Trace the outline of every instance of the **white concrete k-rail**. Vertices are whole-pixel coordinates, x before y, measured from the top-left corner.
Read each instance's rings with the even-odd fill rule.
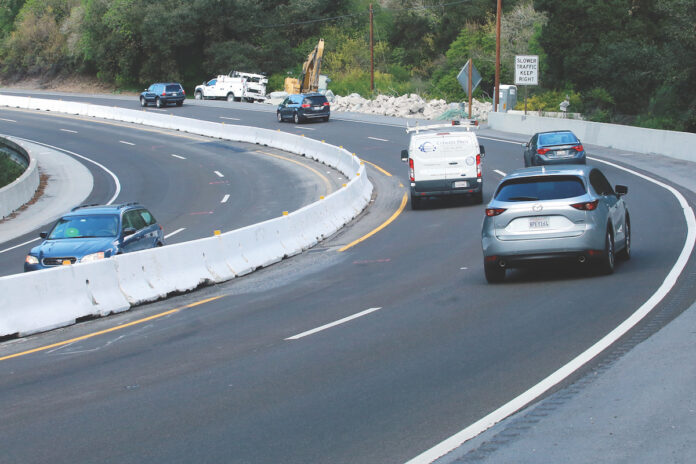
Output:
[[[16,140],[11,140],[0,136],[0,141],[26,159],[28,166],[19,178],[4,187],[0,188],[0,219],[5,218],[32,199],[40,183],[40,175],[36,159],[30,155],[30,151],[25,147],[23,142]]]
[[[80,317],[103,315],[124,311],[135,305],[163,298],[174,292],[186,292],[205,284],[222,282],[248,273],[304,251],[334,233],[359,214],[369,203],[373,187],[359,158],[344,149],[315,140],[278,131],[216,123],[156,113],[70,102],[22,97],[0,96],[0,106],[49,111],[121,121],[181,131],[228,140],[259,144],[306,156],[339,170],[350,180],[345,187],[316,202],[283,216],[211,237],[123,255],[93,263],[78,264],[0,278],[0,337],[17,334],[21,336],[72,324]]]

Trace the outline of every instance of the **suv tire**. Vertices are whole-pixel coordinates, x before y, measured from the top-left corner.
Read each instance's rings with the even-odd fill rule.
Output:
[[[163,108],[161,107],[165,106],[161,99],[160,98],[156,98],[155,102],[155,106],[158,108]]]
[[[140,103],[141,107],[147,107],[148,105],[147,100],[143,97],[141,95],[140,99]]]
[[[299,114],[296,112],[295,111],[293,118],[294,123],[296,124],[300,124],[301,120]]]
[[[604,253],[599,262],[599,273],[607,275],[614,273],[615,261],[615,255],[614,240],[611,231],[611,226],[609,226],[606,231],[605,246]]]
[[[505,280],[506,269],[504,267],[500,267],[496,262],[484,262],[484,272],[486,279],[488,283],[499,283]]]
[[[283,121],[282,116],[280,112],[281,111],[277,111],[277,121],[280,123],[284,122]]]

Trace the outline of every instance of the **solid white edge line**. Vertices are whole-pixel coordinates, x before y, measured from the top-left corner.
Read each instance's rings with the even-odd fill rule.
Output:
[[[496,169],[493,170],[493,171],[498,174],[504,177],[505,175],[506,177],[506,173]]]
[[[214,172],[218,177],[223,178],[224,176],[221,172],[217,171],[214,171]]]
[[[668,185],[625,167],[606,161],[594,158],[588,157],[594,161],[606,164],[644,179],[666,189],[676,197],[683,211],[688,231],[683,249],[674,265],[656,292],[627,319],[588,349],[546,378],[522,394],[466,428],[432,448],[407,462],[406,464],[415,464],[430,463],[450,452],[509,416],[523,408],[572,374],[616,341],[630,330],[652,311],[674,286],[679,276],[684,269],[693,250],[696,237],[696,218],[692,209],[684,197],[675,189]]]
[[[230,194],[226,194],[221,201],[221,203],[225,203],[229,200],[230,196]]]
[[[179,159],[185,160],[186,158],[180,155],[175,154],[171,154],[171,156]]]
[[[8,119],[2,118],[0,118],[0,121],[3,121],[15,123],[18,121],[15,120]]]
[[[0,254],[10,251],[15,249],[29,244],[36,241],[40,240],[40,238],[38,237],[34,239],[28,241],[3,250],[0,250]]]
[[[43,146],[67,153],[84,160],[89,162],[97,166],[107,172],[113,179],[115,184],[116,190],[113,196],[106,204],[112,204],[120,193],[121,189],[120,181],[116,175],[102,164],[77,153],[64,149],[51,145],[36,141],[24,138],[19,137],[15,137],[15,138],[39,145]]]
[[[166,235],[164,235],[164,238],[167,239],[172,236],[177,234],[185,230],[185,228],[180,228]]]
[[[336,321],[322,326],[299,334],[291,337],[286,338],[285,340],[296,340],[330,328],[344,323],[363,316],[371,313],[382,308],[380,307],[374,307],[361,312]]]

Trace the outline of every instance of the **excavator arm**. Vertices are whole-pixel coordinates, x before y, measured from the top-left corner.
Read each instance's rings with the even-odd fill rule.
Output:
[[[309,55],[303,66],[301,77],[300,79],[288,78],[285,79],[285,91],[292,94],[313,92],[318,90],[320,70],[324,49],[324,40],[320,39],[317,45]]]

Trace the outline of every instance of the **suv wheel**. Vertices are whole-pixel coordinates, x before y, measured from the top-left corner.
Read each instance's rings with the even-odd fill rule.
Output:
[[[282,116],[280,112],[281,111],[277,111],[277,121],[279,122],[283,122]]]
[[[629,260],[631,255],[631,232],[630,219],[628,215],[626,215],[625,222],[625,235],[624,248],[619,252],[619,256],[624,260]]]
[[[602,257],[599,263],[599,271],[603,274],[611,274],[614,272],[615,260],[615,255],[614,240],[609,227],[606,232],[605,245],[604,255]]]
[[[158,108],[162,108],[164,105],[160,98],[156,98],[155,103],[156,107]]]
[[[183,100],[179,101],[176,102],[176,106],[177,106],[181,107],[183,104]]]
[[[489,283],[499,283],[505,280],[506,269],[504,267],[500,267],[496,262],[484,262],[484,271],[486,279]]]
[[[141,107],[147,107],[148,104],[145,98],[141,96],[140,99],[140,103]]]
[[[295,124],[299,124],[300,122],[300,117],[298,113],[296,111],[294,114],[293,120]]]

